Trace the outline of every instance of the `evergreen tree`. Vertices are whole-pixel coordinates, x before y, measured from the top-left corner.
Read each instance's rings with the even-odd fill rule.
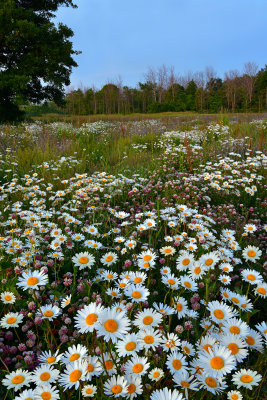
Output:
[[[77,65],[72,56],[79,53],[73,50],[72,43],[69,39],[73,36],[73,30],[60,23],[57,27],[51,20],[60,5],[76,7],[71,0],[0,0],[0,121],[11,120],[17,120],[22,117],[22,113],[19,109],[18,104],[28,101],[38,103],[44,100],[52,100],[59,105],[63,104],[64,96],[64,85],[69,85],[69,78],[73,67]]]

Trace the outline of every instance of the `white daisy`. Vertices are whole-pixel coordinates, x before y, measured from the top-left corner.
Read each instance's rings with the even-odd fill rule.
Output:
[[[58,306],[54,305],[44,305],[46,306],[41,306],[39,311],[35,314],[42,317],[42,319],[47,319],[50,321],[57,317],[61,312],[60,308]]]
[[[135,354],[141,349],[141,345],[139,341],[139,335],[136,333],[125,334],[122,340],[118,340],[115,346],[117,350],[120,357],[125,357],[123,356]]]
[[[151,370],[148,375],[148,378],[151,379],[151,380],[156,382],[160,380],[164,375],[164,371],[161,369],[159,368],[155,368]]]
[[[36,394],[35,390],[29,389],[27,389],[25,390],[14,398],[14,400],[36,400]]]
[[[117,257],[116,253],[112,252],[109,252],[107,253],[101,257],[100,261],[105,265],[109,266],[113,264],[118,260],[118,255]]]
[[[104,387],[104,393],[109,396],[116,397],[114,398],[120,397],[124,397],[128,394],[127,387],[127,382],[125,378],[121,376],[112,376],[109,380],[105,382]]]
[[[149,294],[149,290],[143,286],[138,284],[138,285],[131,284],[126,288],[124,292],[127,297],[131,298],[131,301],[136,302],[143,302],[148,299]]]
[[[23,315],[16,312],[17,313],[13,313],[12,312],[5,314],[4,318],[3,316],[0,322],[0,326],[7,329],[14,328],[18,327],[20,323],[21,323],[23,319]]]
[[[76,345],[78,346],[74,345],[68,348],[67,351],[66,351],[63,353],[61,361],[65,364],[67,365],[69,364],[73,364],[77,361],[79,360],[79,361],[83,360],[84,357],[88,357],[87,356],[88,351],[86,347],[80,344]]]
[[[246,261],[250,261],[254,263],[261,257],[262,253],[262,251],[258,248],[254,246],[248,246],[243,250],[242,254],[244,258]]]
[[[129,331],[130,320],[122,313],[118,313],[113,309],[104,309],[100,314],[96,325],[96,329],[99,336],[103,336],[106,341],[110,340],[114,343],[116,343],[118,339],[123,339],[124,335]]]
[[[8,391],[10,389],[14,389],[15,391],[19,390],[24,386],[29,386],[29,385],[32,381],[32,374],[27,371],[23,371],[22,369],[18,369],[18,370],[12,372],[5,376],[6,377],[2,380],[2,384],[7,387]]]
[[[183,396],[176,389],[172,390],[169,389],[165,387],[164,389],[157,390],[153,391],[151,395],[150,400],[184,400]]]
[[[183,374],[188,368],[188,364],[184,355],[176,350],[172,352],[167,356],[167,358],[166,365],[172,374],[177,376]]]
[[[148,369],[150,365],[149,365],[147,357],[141,357],[134,355],[125,365],[125,371],[127,375],[142,376],[146,374]]]
[[[147,308],[149,309],[145,309],[145,311],[142,311],[137,314],[133,323],[136,326],[140,329],[145,329],[149,327],[155,327],[159,325],[162,321],[162,317],[161,314],[151,308]]]
[[[96,386],[91,384],[88,384],[83,387],[82,392],[83,397],[94,397],[95,393],[97,392],[97,388]]]
[[[132,375],[126,375],[125,378],[127,381],[127,392],[128,392],[126,397],[131,400],[143,393],[142,379],[138,376]]]
[[[142,347],[143,348],[147,350],[151,349],[155,350],[160,344],[161,340],[161,333],[160,335],[159,331],[155,331],[154,329],[149,327],[150,328],[146,328],[144,331],[140,331],[139,334],[140,343]]]
[[[204,369],[205,373],[213,377],[221,377],[230,372],[235,368],[236,362],[235,358],[232,354],[230,350],[223,346],[215,344],[212,349],[210,348],[206,351],[199,354],[198,362],[200,367]]]
[[[2,292],[1,295],[1,301],[5,304],[14,304],[16,300],[16,299],[15,295],[11,292]]]
[[[45,286],[48,282],[48,277],[43,271],[39,271],[35,270],[35,271],[24,272],[21,274],[23,275],[18,278],[18,281],[17,286],[22,288],[23,290],[32,289],[39,289],[40,286]]]
[[[60,399],[59,395],[59,391],[54,387],[53,387],[49,384],[45,384],[38,387],[36,388],[35,393],[35,399],[38,400],[45,400],[43,399],[55,400]]]
[[[93,376],[98,376],[103,372],[103,368],[100,362],[99,361],[98,357],[94,356],[87,356],[83,358],[83,360],[86,364],[87,374],[86,373],[86,378],[89,382],[91,380]]]
[[[82,333],[93,332],[95,328],[95,325],[101,312],[103,311],[104,307],[95,303],[90,303],[90,304],[86,306],[81,310],[79,310],[77,314],[74,318],[75,322],[75,326],[78,330],[78,331]]]
[[[53,383],[57,380],[59,373],[59,371],[51,366],[46,364],[36,368],[33,373],[32,377],[37,386],[45,384],[49,384]]]
[[[88,252],[85,252],[77,254],[71,258],[75,266],[78,266],[81,270],[86,268],[90,268],[94,265],[95,261],[95,257],[89,253]]]
[[[171,332],[172,333],[167,333],[166,336],[162,337],[161,340],[161,345],[162,345],[164,350],[168,352],[168,351],[172,351],[177,350],[177,347],[182,343],[176,334]]]
[[[76,390],[80,387],[80,382],[86,380],[87,367],[85,363],[79,360],[72,363],[66,364],[66,368],[62,374],[62,371],[59,380],[59,384],[64,388],[64,392],[67,389],[73,388],[73,386]]]
[[[42,352],[38,358],[39,362],[42,364],[46,364],[51,365],[55,364],[59,362],[62,356],[63,355],[59,354],[58,355],[59,351],[58,349],[55,353],[53,353],[49,350],[50,351],[46,351]]]
[[[254,371],[253,371],[249,369],[242,369],[234,373],[232,380],[232,381],[238,388],[243,387],[247,389],[252,390],[253,385],[254,386],[258,386],[258,385],[262,378],[262,375],[256,373],[258,372]]]

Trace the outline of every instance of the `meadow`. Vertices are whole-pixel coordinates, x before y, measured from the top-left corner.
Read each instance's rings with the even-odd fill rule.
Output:
[[[62,117],[61,122],[52,116],[26,123],[0,126],[0,245],[1,249],[0,292],[0,394],[2,400],[111,399],[175,400],[190,399],[262,400],[266,394],[266,355],[267,333],[266,306],[267,286],[266,155],[267,121],[262,115],[202,115],[185,113],[178,115],[138,116],[89,120]]]

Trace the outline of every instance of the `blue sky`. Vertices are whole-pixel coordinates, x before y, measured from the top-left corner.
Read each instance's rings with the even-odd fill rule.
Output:
[[[73,29],[74,33],[73,41],[75,49],[83,51],[80,55],[75,58],[79,66],[73,70],[71,77],[71,86],[76,87],[80,86],[87,87],[94,85],[98,88],[110,81],[115,82],[120,75],[124,84],[133,87],[144,80],[144,74],[149,66],[156,68],[163,64],[174,67],[177,74],[182,75],[189,71],[197,71],[204,70],[206,66],[213,66],[218,75],[222,77],[224,72],[231,69],[242,70],[245,62],[254,61],[262,68],[267,62],[267,0],[76,0],[77,9],[61,7],[57,14],[57,20],[64,23]]]

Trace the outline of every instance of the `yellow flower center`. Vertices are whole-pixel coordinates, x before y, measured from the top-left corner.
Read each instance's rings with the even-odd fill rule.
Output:
[[[104,324],[104,327],[108,332],[113,333],[117,331],[118,329],[118,324],[115,320],[111,319],[107,320]]]
[[[217,309],[215,310],[214,311],[214,316],[218,319],[223,319],[224,317],[224,312],[222,310],[218,309]]]
[[[109,370],[113,368],[113,362],[111,360],[107,360],[106,362],[105,360],[105,366],[107,370]]]
[[[49,400],[53,397],[52,396],[50,392],[44,392],[41,394],[41,398],[44,400]]]
[[[150,335],[148,335],[144,337],[144,340],[146,344],[150,344],[154,343],[154,337]]]
[[[238,348],[237,344],[233,343],[230,343],[228,346],[228,348],[232,353],[234,355],[238,353],[239,352],[239,348]]]
[[[170,285],[174,285],[175,284],[175,280],[173,279],[169,279],[168,282]]]
[[[232,297],[234,298],[231,298],[232,302],[233,302],[237,304],[239,303],[239,301],[236,297]]]
[[[142,281],[143,280],[139,277],[135,277],[134,279],[134,283],[141,283]]]
[[[93,389],[91,388],[87,388],[86,390],[86,394],[92,394],[93,393]]]
[[[176,306],[176,308],[178,312],[182,311],[183,307],[184,306],[180,303],[177,303]]]
[[[86,324],[88,325],[92,325],[97,321],[98,317],[95,313],[90,313],[92,314],[88,314],[85,320]]]
[[[15,317],[9,317],[6,322],[8,323],[6,324],[10,324],[10,325],[15,323],[17,320],[17,318]]]
[[[182,262],[183,265],[186,266],[190,263],[190,261],[187,257],[187,259],[184,259]]]
[[[186,345],[185,347],[184,345],[183,350],[186,354],[190,354],[190,350]]]
[[[174,340],[171,339],[166,342],[166,346],[169,348],[173,348],[175,345],[175,344]]]
[[[80,358],[80,354],[76,353],[72,354],[69,358],[69,359],[71,362],[74,361],[78,360]]]
[[[149,255],[145,255],[143,258],[144,261],[149,261],[153,258]]]
[[[111,262],[113,260],[113,256],[107,256],[106,258],[106,262]]]
[[[87,372],[93,372],[94,370],[94,366],[93,365],[89,363],[87,366]]]
[[[133,373],[140,373],[142,372],[144,367],[143,366],[142,364],[135,364],[132,369]]]
[[[138,299],[142,297],[141,293],[138,291],[133,291],[132,293],[132,297]]]
[[[259,288],[261,287],[257,288],[258,293],[263,294],[261,295],[266,295],[266,293],[267,293],[265,288]]]
[[[187,288],[191,288],[191,283],[189,281],[185,281],[184,284]]]
[[[205,379],[205,382],[207,385],[208,386],[212,388],[213,388],[217,387],[217,383],[215,379],[211,377],[209,377]]]
[[[176,359],[172,361],[172,365],[175,370],[180,370],[182,366],[182,364],[180,360]]]
[[[187,381],[181,381],[180,383],[182,387],[188,388],[190,385]]]
[[[161,374],[157,371],[156,370],[153,374],[154,379],[155,378],[158,378],[160,375]]]
[[[200,267],[196,267],[194,270],[194,272],[196,275],[200,274],[201,270],[201,268]]]
[[[248,274],[247,277],[248,280],[255,281],[256,279],[255,275],[253,274]]]
[[[247,344],[252,346],[253,345],[255,344],[255,339],[251,336],[247,336],[245,340],[246,340]]]
[[[210,366],[214,369],[219,370],[223,368],[224,366],[224,361],[221,357],[217,356],[213,357],[210,361]]]
[[[13,377],[11,381],[13,385],[14,383],[15,385],[23,383],[25,379],[24,376],[20,375],[17,375]]]
[[[150,325],[153,321],[153,317],[149,316],[147,316],[143,318],[143,323],[146,325]]]
[[[134,384],[130,384],[127,389],[129,394],[135,393],[136,389],[136,386]]]
[[[71,372],[69,376],[69,381],[72,382],[77,382],[81,377],[82,376],[82,372],[79,370],[75,370]]]
[[[9,295],[5,295],[5,297],[4,297],[6,301],[11,301],[12,297]]]
[[[49,380],[51,376],[50,373],[46,372],[42,373],[40,376],[40,380],[44,381],[48,381]]]
[[[203,349],[207,351],[208,352],[210,351],[208,350],[213,348],[212,347],[210,344],[207,344],[203,346]]]
[[[230,333],[235,334],[239,334],[240,332],[240,328],[236,326],[232,326],[231,328],[230,326]]]
[[[255,257],[256,256],[256,252],[253,250],[249,250],[247,254],[249,257]]]
[[[169,248],[165,248],[167,249],[164,249],[164,253],[168,254],[172,252],[173,251]]]
[[[27,281],[27,285],[32,286],[36,285],[39,281],[38,278],[34,277],[30,277]]]
[[[113,392],[111,393],[117,394],[122,392],[122,387],[119,385],[114,385],[111,390]]]
[[[236,394],[232,394],[231,397],[233,400],[238,400],[238,395]]]
[[[253,377],[250,375],[246,374],[242,376],[241,376],[240,380],[244,383],[249,383],[253,381]]]
[[[44,312],[44,316],[46,317],[50,317],[54,315],[53,311],[49,310],[48,310]]]
[[[210,266],[213,262],[214,261],[210,258],[206,260],[205,263],[207,266]]]
[[[82,264],[84,264],[88,263],[89,259],[88,257],[84,256],[83,256],[79,258],[79,262]]]
[[[128,342],[125,347],[126,350],[129,351],[133,351],[136,347],[136,343],[134,342]]]
[[[52,363],[56,361],[56,357],[52,356],[47,358],[47,363]]]

